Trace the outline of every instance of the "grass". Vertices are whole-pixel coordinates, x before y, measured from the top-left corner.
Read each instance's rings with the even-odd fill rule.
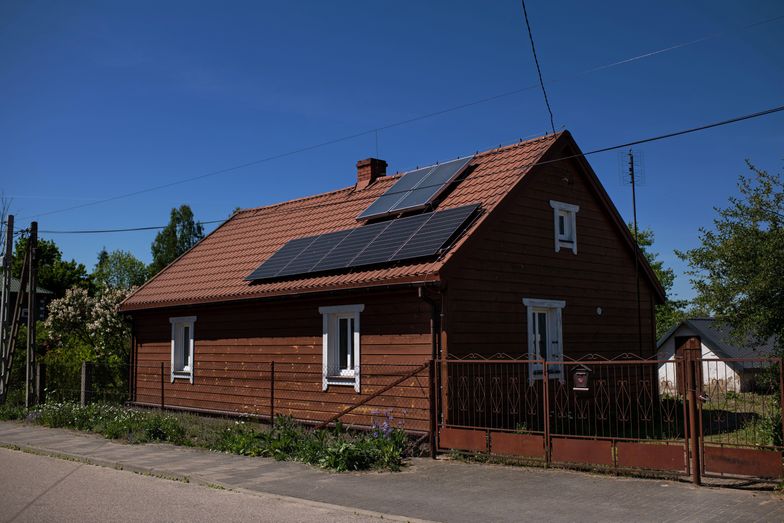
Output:
[[[83,406],[73,402],[49,402],[28,411],[21,407],[0,406],[0,419],[20,419],[54,428],[68,428],[100,434],[109,439],[122,440],[130,443],[165,442],[248,456],[263,456],[281,460],[299,461],[338,472],[360,470],[399,470],[412,449],[406,433],[397,428],[391,428],[387,422],[375,427],[372,432],[347,431],[340,425],[332,429],[312,430],[295,423],[291,418],[279,416],[273,427],[252,422],[210,418],[184,413],[167,413],[123,407],[114,404],[96,403]]]
[[[704,438],[706,442],[767,446],[774,445],[778,446],[782,445],[781,415],[777,396],[773,394],[762,394],[751,392],[740,392],[728,391],[724,393],[714,395],[702,404]]]

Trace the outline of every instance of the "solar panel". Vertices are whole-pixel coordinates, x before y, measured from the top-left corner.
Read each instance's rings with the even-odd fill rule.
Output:
[[[392,221],[389,226],[366,247],[363,252],[351,262],[351,266],[356,266],[367,265],[386,262],[403,246],[416,231],[430,219],[431,213],[419,215],[399,219]]]
[[[320,271],[344,268],[349,267],[352,260],[359,254],[385,229],[393,222],[382,222],[353,229],[351,229],[351,233],[346,237],[319,262],[316,266],[311,269],[314,271]]]
[[[405,174],[391,187],[382,195],[374,201],[371,205],[358,215],[357,220],[362,220],[384,215],[388,214],[391,209],[413,189],[420,184],[425,177],[429,174],[433,167],[414,170]]]
[[[249,275],[245,279],[250,281],[275,277],[279,271],[287,265],[309,245],[316,239],[313,237],[306,237],[292,240],[288,242],[279,249],[268,259]]]
[[[421,208],[435,199],[456,178],[461,174],[472,158],[465,158],[438,165],[427,175],[417,187],[410,191],[390,209],[394,212],[399,212]]]
[[[357,216],[357,220],[366,220],[391,214],[423,208],[434,200],[465,170],[472,158],[463,158],[438,165],[412,171],[403,175],[398,181],[361,213]]]
[[[310,272],[317,263],[343,240],[347,236],[353,231],[351,229],[324,234],[319,236],[287,265],[275,275],[278,277]]]
[[[470,205],[433,213],[431,218],[417,232],[389,261],[395,261],[435,255],[462,226],[479,205]]]
[[[367,225],[352,229],[292,240],[282,247],[245,279],[251,281],[298,275],[305,275],[317,272],[358,267],[435,255],[452,239],[479,206],[475,204],[447,210],[428,213]]]

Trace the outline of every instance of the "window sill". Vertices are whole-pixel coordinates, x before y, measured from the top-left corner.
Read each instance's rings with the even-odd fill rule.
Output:
[[[352,386],[356,386],[356,378],[353,376],[327,376],[326,381],[327,385]]]
[[[190,371],[176,371],[172,373],[172,381],[179,379],[192,380],[192,372]]]
[[[557,246],[556,252],[565,251],[570,251],[574,254],[576,255],[577,254],[576,249],[574,242],[559,241],[558,248]]]

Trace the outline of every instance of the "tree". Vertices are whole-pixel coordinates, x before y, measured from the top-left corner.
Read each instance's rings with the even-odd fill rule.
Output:
[[[147,278],[147,266],[128,251],[116,250],[108,253],[105,248],[98,253],[98,261],[92,274],[93,281],[97,286],[118,289],[128,289],[143,284]]]
[[[651,251],[655,238],[654,233],[651,229],[638,230],[637,241],[638,245],[665,291],[666,300],[664,304],[656,305],[656,334],[657,340],[686,316],[684,309],[687,303],[685,300],[673,300],[669,298],[675,279],[675,273],[671,268],[665,267],[663,261],[658,259],[658,253]],[[634,237],[634,227],[629,223],[629,229]]]
[[[784,352],[784,230],[784,181],[782,175],[770,174],[747,161],[751,174],[740,176],[738,182],[739,196],[730,197],[727,208],[716,208],[717,216],[713,222],[713,229],[700,228],[700,246],[684,252],[677,252],[678,256],[689,262],[691,281],[697,292],[696,303],[714,314],[730,326],[736,338],[741,339],[750,335],[760,342],[774,336],[779,353]]]
[[[90,281],[87,271],[84,265],[73,260],[69,261],[64,261],[60,250],[53,240],[39,240],[37,252],[38,265],[37,280],[37,286],[44,288],[53,292],[55,298],[63,297],[67,289],[76,286],[84,287],[89,285]],[[20,278],[24,262],[24,256],[27,251],[28,237],[21,237],[17,242],[11,265],[11,272],[14,277]]]
[[[193,213],[190,207],[185,204],[171,210],[170,221],[168,225],[156,235],[151,247],[153,260],[149,268],[149,275],[156,274],[174,260],[192,247],[204,237],[203,227],[201,223],[195,221]]]

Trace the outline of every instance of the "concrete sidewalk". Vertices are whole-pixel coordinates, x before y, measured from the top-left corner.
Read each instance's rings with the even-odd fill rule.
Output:
[[[621,478],[560,470],[460,463],[447,460],[416,459],[400,473],[330,473],[303,464],[217,453],[163,444],[130,445],[106,440],[100,436],[13,422],[0,422],[0,444],[45,454],[78,459],[90,463],[235,489],[273,494],[418,519],[455,522],[540,520],[555,521],[690,521],[784,521],[784,502],[778,494],[727,489],[697,488],[689,484],[669,481]]]

